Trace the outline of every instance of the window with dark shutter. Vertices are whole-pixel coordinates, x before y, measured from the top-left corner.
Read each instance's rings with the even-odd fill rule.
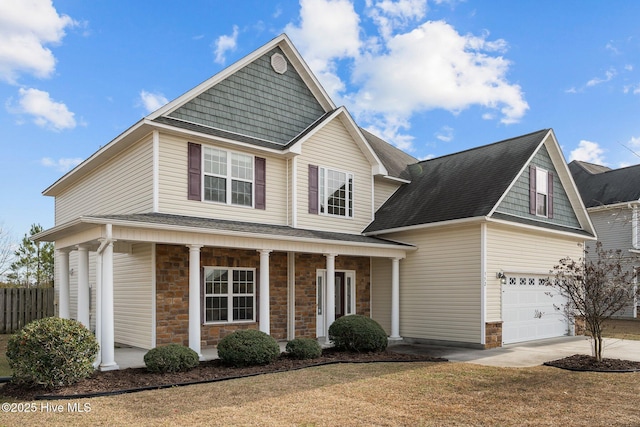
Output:
[[[309,183],[309,198],[308,202],[309,206],[309,214],[318,214],[318,166],[309,164],[309,175],[308,179]]]
[[[266,209],[266,162],[265,158],[255,157],[255,209]]]
[[[200,144],[190,143],[189,141],[188,146],[188,199],[200,201],[201,199],[201,184],[202,180],[201,175],[201,153],[202,149]]]

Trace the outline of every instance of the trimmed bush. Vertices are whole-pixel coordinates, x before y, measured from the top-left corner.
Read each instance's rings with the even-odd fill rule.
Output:
[[[224,337],[219,343],[217,348],[219,358],[225,363],[237,367],[269,364],[277,359],[280,354],[280,347],[274,338],[261,331],[249,329],[247,330],[238,330]]]
[[[292,357],[296,359],[312,359],[320,357],[322,354],[322,349],[320,345],[317,340],[309,338],[297,338],[293,340],[288,342],[286,346],[286,352]]]
[[[99,350],[99,346],[93,334],[79,322],[74,320],[55,317],[49,317],[31,322],[8,340],[6,354],[9,364],[13,371],[13,382],[33,386],[39,385],[49,388],[70,385],[91,375],[94,371],[93,363]]]
[[[199,365],[199,356],[195,351],[188,347],[177,344],[168,344],[168,345],[157,347],[150,350],[144,355],[144,361],[148,371],[164,373],[169,372],[183,372],[193,369]]]
[[[348,315],[336,319],[329,328],[329,337],[333,342],[336,349],[357,352],[380,352],[386,349],[388,342],[386,333],[382,327],[375,321],[368,317],[360,315]]]

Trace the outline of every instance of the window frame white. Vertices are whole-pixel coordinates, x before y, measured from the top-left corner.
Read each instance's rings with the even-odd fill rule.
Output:
[[[244,267],[204,266],[202,311],[203,309],[203,323],[208,325],[215,324],[228,324],[255,323],[257,318],[256,313],[257,301],[257,291],[256,268]],[[207,320],[207,302],[208,298],[227,298],[227,320]],[[216,293],[212,283],[212,293],[207,293],[207,278],[209,273],[216,270],[227,271],[227,293]],[[244,319],[236,320],[234,317],[234,297],[248,297],[252,297],[252,315],[251,319]],[[234,282],[233,275],[234,271],[252,272],[252,292],[234,292]]]
[[[536,167],[535,172],[536,187],[536,191],[535,206],[536,216],[543,217],[547,218],[549,214],[549,171],[542,168]],[[540,213],[540,205],[539,196],[544,196],[544,213]],[[541,187],[544,187],[544,191],[541,191]]]
[[[203,145],[201,158],[202,166],[202,199],[204,202],[251,208],[255,208],[255,178],[256,174],[255,167],[255,156],[253,155],[230,150],[227,150],[216,147]],[[207,198],[207,188],[206,183],[207,177],[219,178],[225,180],[225,201],[211,200]],[[233,203],[233,186],[234,182],[247,184],[251,184],[251,204],[237,203]],[[206,160],[206,156],[213,152],[224,153],[226,162],[222,163],[225,169],[224,173],[218,172],[213,172]],[[238,176],[234,176],[234,167],[239,173],[241,169],[241,165],[237,164],[237,158],[246,158],[250,167],[251,178]],[[250,168],[242,168],[242,170],[247,170]]]
[[[331,217],[353,219],[355,216],[355,176],[352,172],[324,166],[318,166],[318,214]],[[333,213],[329,213],[329,203],[330,195],[328,192],[329,175],[331,172],[344,175],[345,179],[345,203],[345,215]]]

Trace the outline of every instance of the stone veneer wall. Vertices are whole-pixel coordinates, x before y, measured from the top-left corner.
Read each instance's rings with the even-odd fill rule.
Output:
[[[487,322],[485,325],[485,344],[484,348],[487,349],[494,348],[502,346],[502,321],[498,321],[496,322]]]
[[[163,345],[173,343],[188,345],[188,323],[189,251],[186,246],[160,245],[156,245],[156,345]],[[297,253],[295,257],[296,272],[295,305],[295,337],[316,337],[316,269],[326,269],[326,259],[323,255]],[[282,340],[287,339],[287,252],[271,252],[270,257],[270,308],[271,334],[275,339]],[[259,252],[252,250],[247,250],[205,247],[201,249],[201,266],[237,267],[256,268],[256,278],[257,298],[259,298]],[[337,256],[336,261],[336,270],[356,270],[356,309],[358,314],[370,315],[370,270],[368,257],[346,257]],[[258,329],[258,322],[249,323],[206,325],[201,325],[201,346],[207,347],[216,345],[222,337],[238,329]],[[258,308],[260,304],[256,299],[256,319],[259,318]]]

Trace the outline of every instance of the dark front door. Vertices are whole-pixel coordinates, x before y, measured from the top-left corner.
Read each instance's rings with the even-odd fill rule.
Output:
[[[345,272],[335,272],[335,317],[336,319],[345,315],[345,303],[344,299],[345,293]]]

